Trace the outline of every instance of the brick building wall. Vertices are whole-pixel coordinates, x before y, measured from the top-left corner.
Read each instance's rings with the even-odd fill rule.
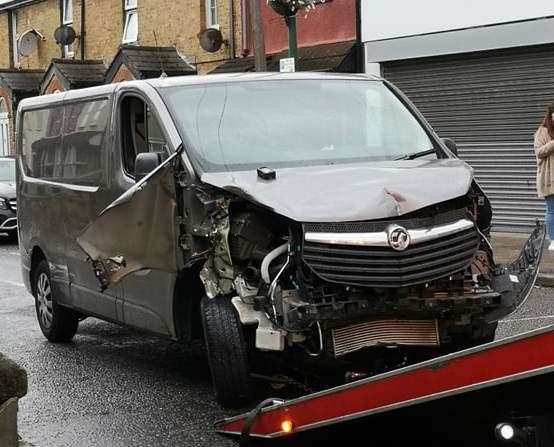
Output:
[[[51,93],[61,92],[65,90],[63,84],[60,79],[56,76],[53,76],[52,78],[45,89],[43,94],[53,94]]]
[[[8,20],[8,13],[4,13],[0,15],[0,67],[10,67],[9,46]]]
[[[9,149],[10,155],[15,155],[14,135],[14,116],[12,100],[10,91],[0,85],[0,100],[3,100],[5,105],[8,112],[9,122],[9,138],[10,140],[9,145]]]
[[[200,47],[197,35],[206,28],[205,4],[204,0],[182,0],[178,2],[166,2],[162,0],[139,0],[138,10],[139,16],[139,44],[147,46],[156,46],[155,32],[159,46],[176,46],[181,54],[193,59],[191,62],[196,63],[199,74],[210,70],[226,59],[230,58],[229,47],[225,45],[216,53],[207,53]],[[224,40],[230,41],[230,27],[229,0],[218,0],[218,20]],[[240,56],[241,48],[241,1],[233,0],[235,54]]]
[[[133,74],[131,72],[125,65],[121,65],[121,66],[114,76],[112,80],[112,83],[114,83],[133,80],[134,78]]]
[[[207,53],[200,47],[197,35],[206,27],[205,0],[182,0],[175,2],[168,2],[164,0],[138,0],[138,44],[148,46],[168,46],[175,45],[180,53],[188,58],[190,62],[198,64],[199,73],[208,71],[230,57],[229,47],[225,45],[217,53]],[[86,59],[101,59],[109,66],[122,40],[124,21],[124,14],[121,0],[88,0],[86,4],[86,22],[85,55]],[[53,35],[55,30],[60,24],[60,0],[45,0],[17,9],[17,34],[35,27],[47,40],[38,42],[38,51],[30,56],[19,58],[21,68],[48,68],[51,59],[61,57],[61,48],[55,43]],[[9,46],[8,12],[0,13],[0,68],[10,67]],[[218,0],[218,20],[224,40],[230,41],[229,12],[229,0]],[[233,0],[235,32],[235,55],[241,55],[241,0]],[[81,0],[73,0],[73,27],[79,36],[81,30]],[[74,44],[74,57],[78,59],[81,55],[81,44],[79,37]]]
[[[297,14],[297,37],[299,47],[303,47],[321,44],[356,40],[356,0],[327,0],[326,2],[319,4],[312,10],[306,14]],[[279,15],[263,0],[261,10],[265,38],[266,52],[270,54],[279,52],[288,48],[288,32],[284,18]],[[247,45],[251,47],[251,41]]]
[[[38,51],[27,57],[19,56],[19,64],[21,68],[47,68],[50,62],[53,57],[60,57],[61,53],[60,47],[55,42],[53,36],[55,29],[60,25],[59,0],[47,0],[42,2],[17,9],[17,33],[18,35],[30,29],[35,28],[45,37],[44,41],[38,41]]]
[[[107,66],[110,64],[117,51],[122,40],[123,30],[123,12],[121,0],[90,0],[86,2],[86,32],[85,53],[86,59],[94,59],[103,60]],[[141,19],[139,11],[139,24]],[[138,0],[140,6],[141,0]]]

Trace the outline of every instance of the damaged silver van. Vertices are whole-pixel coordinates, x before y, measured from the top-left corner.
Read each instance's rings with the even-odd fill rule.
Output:
[[[539,224],[512,265],[497,265],[488,239],[492,214],[489,201],[473,178],[471,168],[456,157],[454,142],[440,139],[404,95],[387,81],[362,75],[312,74],[242,74],[180,77],[123,83],[22,100],[18,112],[17,192],[22,266],[27,288],[35,296],[38,321],[45,336],[53,342],[71,340],[81,319],[91,316],[157,333],[188,344],[197,339],[204,340],[217,397],[225,405],[239,404],[250,396],[252,376],[270,377],[269,359],[279,359],[290,366],[307,359],[325,364],[347,364],[355,358],[378,358],[386,351],[457,349],[493,340],[497,321],[515,310],[527,297],[536,279],[545,235]]]

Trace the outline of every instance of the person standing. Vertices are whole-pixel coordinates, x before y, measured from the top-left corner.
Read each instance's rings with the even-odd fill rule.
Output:
[[[534,143],[535,154],[537,159],[537,174],[536,183],[538,196],[545,199],[546,203],[546,225],[550,242],[548,249],[554,252],[554,104],[547,108],[547,112],[540,126],[535,134]]]

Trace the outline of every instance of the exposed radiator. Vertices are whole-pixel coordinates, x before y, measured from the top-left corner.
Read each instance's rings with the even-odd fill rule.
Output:
[[[339,328],[332,329],[332,334],[334,355],[337,357],[368,347],[383,345],[426,346],[440,346],[440,338],[437,320],[383,320],[381,321],[372,321]]]

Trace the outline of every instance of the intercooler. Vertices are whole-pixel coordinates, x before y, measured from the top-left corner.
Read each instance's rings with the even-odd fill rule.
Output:
[[[364,348],[381,345],[386,346],[396,345],[401,346],[424,346],[431,347],[440,345],[440,338],[437,320],[384,320],[380,321],[373,321],[332,329],[333,352],[336,358]]]

